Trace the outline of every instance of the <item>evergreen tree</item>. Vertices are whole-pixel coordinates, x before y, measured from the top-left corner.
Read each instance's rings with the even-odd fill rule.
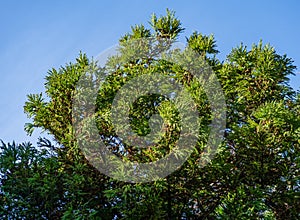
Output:
[[[38,148],[28,144],[1,144],[0,168],[1,166],[0,217],[6,219],[300,219],[299,180],[300,97],[289,85],[289,76],[294,74],[295,68],[292,60],[285,55],[279,55],[271,45],[265,45],[260,41],[249,49],[243,45],[233,49],[224,61],[217,60],[218,49],[214,37],[195,32],[188,38],[186,48],[182,51],[174,51],[176,57],[184,57],[187,61],[194,57],[188,51],[192,51],[208,64],[215,73],[224,93],[227,110],[225,134],[216,154],[206,166],[199,166],[199,161],[207,143],[211,123],[214,119],[208,96],[201,85],[189,70],[182,67],[179,62],[171,62],[158,54],[173,47],[178,37],[184,30],[174,12],[167,10],[167,15],[159,17],[153,14],[150,23],[152,30],[143,25],[136,25],[120,39],[119,55],[111,57],[106,65],[108,71],[103,83],[101,76],[104,70],[82,53],[76,61],[58,69],[49,70],[45,84],[46,94],[30,94],[24,108],[25,112],[33,120],[24,127],[30,135],[35,128],[41,128],[53,136],[58,144],[54,145],[44,139],[39,140]],[[171,150],[175,149],[180,131],[178,112],[174,106],[166,104],[169,100],[162,95],[154,94],[139,97],[129,112],[130,123],[134,131],[142,137],[152,132],[149,120],[153,114],[159,113],[167,124],[165,133],[157,144],[143,149],[124,143],[118,136],[109,115],[115,96],[121,87],[136,77],[148,74],[161,74],[171,77],[189,91],[194,101],[201,122],[197,143],[190,155],[183,165],[165,178],[156,179],[151,182],[129,183],[108,176],[96,169],[86,157],[77,140],[74,129],[73,100],[77,84],[81,76],[97,73],[102,84],[96,98],[97,124],[99,135],[112,153],[125,161],[153,162],[167,155]],[[131,42],[139,42],[138,52]]]

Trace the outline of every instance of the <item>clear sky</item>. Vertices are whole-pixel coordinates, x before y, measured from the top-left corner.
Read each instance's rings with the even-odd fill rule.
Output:
[[[21,142],[30,140],[34,142],[39,134],[37,131],[32,138],[27,137],[23,129],[24,123],[29,121],[23,111],[23,106],[26,99],[26,94],[39,92],[43,91],[44,78],[48,70],[53,67],[57,68],[75,59],[81,50],[90,57],[95,56],[118,42],[119,37],[129,30],[131,25],[143,23],[146,25],[152,13],[160,15],[165,14],[166,8],[174,10],[186,29],[183,35],[182,40],[196,30],[205,34],[213,33],[215,35],[220,53],[219,57],[223,59],[231,50],[242,42],[250,47],[254,43],[262,39],[264,43],[270,43],[281,54],[286,54],[294,60],[299,72],[300,68],[300,47],[298,43],[300,34],[300,1],[296,0],[277,1],[273,0],[253,0],[249,1],[235,0],[219,1],[207,0],[185,0],[154,0],[148,1],[126,0],[109,0],[105,1],[95,0],[34,1],[0,0],[0,81],[1,91],[0,114],[0,138],[6,142],[16,141]],[[300,86],[300,73],[291,78],[291,85],[298,90]]]

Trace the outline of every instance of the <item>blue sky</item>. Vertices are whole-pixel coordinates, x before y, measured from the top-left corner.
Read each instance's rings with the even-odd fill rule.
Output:
[[[188,1],[171,0],[133,1],[106,1],[94,0],[34,1],[0,0],[0,77],[1,94],[0,111],[0,138],[6,142],[16,141],[21,142],[29,140],[35,142],[39,134],[35,132],[33,137],[27,137],[23,129],[24,123],[29,121],[23,111],[23,106],[26,99],[26,94],[44,91],[43,86],[45,76],[48,70],[53,67],[57,68],[62,65],[74,60],[81,50],[86,53],[89,57],[96,56],[101,52],[117,43],[120,36],[129,31],[131,25],[143,23],[146,25],[152,13],[160,15],[165,14],[166,7],[174,10],[186,29],[181,39],[182,40],[196,30],[205,34],[214,33],[220,53],[219,57],[223,59],[231,50],[242,42],[250,47],[254,43],[262,39],[264,43],[270,43],[281,54],[286,54],[294,60],[299,72],[300,68],[300,48],[298,41],[300,34],[300,1],[296,0],[277,1],[271,0],[254,0],[248,1],[234,0],[204,1],[198,0]],[[291,78],[291,85],[298,90],[300,86],[300,73]]]

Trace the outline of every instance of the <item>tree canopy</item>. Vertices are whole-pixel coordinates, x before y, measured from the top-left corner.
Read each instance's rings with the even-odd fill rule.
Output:
[[[194,77],[192,73],[177,62],[172,62],[158,55],[162,50],[171,48],[185,29],[173,11],[167,10],[166,15],[160,16],[152,15],[149,27],[142,25],[134,25],[130,32],[121,37],[119,43],[119,54],[108,58],[105,79],[100,77],[104,70],[96,61],[81,52],[75,62],[49,71],[45,79],[45,94],[29,94],[23,110],[32,121],[24,126],[29,135],[36,128],[40,128],[54,137],[55,144],[44,138],[40,138],[36,147],[29,143],[1,143],[0,170],[0,218],[5,219],[300,219],[300,205],[299,192],[300,182],[300,96],[289,84],[289,76],[294,74],[295,68],[292,59],[285,55],[279,55],[272,46],[261,41],[249,48],[242,44],[231,51],[223,62],[217,58],[218,50],[214,36],[196,32],[187,37],[185,48],[177,53],[191,62],[195,62],[188,52],[190,50],[199,55],[215,73],[225,98],[226,106],[226,125],[223,138],[213,159],[204,166],[199,166],[199,162],[206,146],[214,117],[208,97],[202,84]],[[158,113],[164,121],[165,131],[157,143],[142,149],[124,142],[117,134],[110,115],[114,99],[119,90],[131,80],[139,76],[159,74],[170,77],[190,93],[199,116],[200,124],[196,143],[189,157],[180,167],[166,177],[149,182],[127,182],[107,175],[95,167],[86,157],[78,142],[74,129],[76,118],[72,115],[76,86],[81,76],[96,73],[96,80],[101,81],[101,87],[98,91],[95,110],[98,134],[111,153],[125,161],[146,162],[153,162],[165,156],[176,147],[180,132],[180,118],[177,110],[168,97],[157,94],[141,95],[133,104],[129,112],[130,125],[138,136],[145,136],[151,132],[151,117]],[[146,39],[142,53],[137,56],[137,51],[129,42]],[[125,173],[118,171],[119,176]]]

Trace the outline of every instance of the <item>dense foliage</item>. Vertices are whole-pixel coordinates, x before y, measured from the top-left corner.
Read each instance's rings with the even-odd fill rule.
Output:
[[[170,47],[184,29],[172,11],[167,10],[167,15],[159,17],[153,15],[150,22],[153,32],[142,25],[133,26],[131,31],[120,39],[121,48],[120,55],[111,58],[108,63],[110,72],[99,92],[97,99],[98,126],[100,135],[114,154],[125,160],[149,162],[162,157],[175,146],[178,132],[175,119],[167,125],[167,132],[156,146],[142,150],[126,144],[121,145],[108,116],[116,92],[131,79],[137,76],[150,73],[171,74],[179,82],[187,88],[195,101],[201,120],[201,129],[198,143],[188,160],[177,170],[166,178],[147,183],[126,183],[106,176],[93,167],[83,155],[74,135],[72,112],[72,99],[77,81],[84,73],[101,71],[96,62],[87,58],[85,54],[80,54],[76,61],[58,69],[52,69],[47,73],[45,86],[47,94],[30,94],[24,107],[25,113],[33,120],[24,127],[30,135],[36,128],[41,128],[53,136],[57,142],[53,145],[45,139],[40,139],[36,148],[29,143],[19,144],[1,144],[0,171],[1,177],[0,204],[0,219],[7,219],[300,219],[300,164],[300,96],[288,85],[289,77],[295,70],[292,60],[285,55],[278,55],[274,48],[261,42],[249,48],[243,45],[233,49],[224,61],[219,61],[216,56],[218,52],[214,37],[195,32],[187,39],[187,48],[191,48],[207,61],[216,74],[224,92],[227,106],[227,123],[223,142],[217,154],[209,164],[200,168],[198,162],[205,145],[211,119],[210,105],[201,85],[187,71],[176,64],[158,59],[155,53],[150,53],[145,57],[133,60],[127,60],[132,51],[125,44],[131,39],[154,38],[159,42],[163,39],[170,43],[165,47]],[[132,126],[141,136],[150,132],[148,121],[151,115],[158,112],[165,118],[170,117],[176,118],[176,111],[169,105],[164,105],[166,98],[153,94],[139,98],[130,114]]]

